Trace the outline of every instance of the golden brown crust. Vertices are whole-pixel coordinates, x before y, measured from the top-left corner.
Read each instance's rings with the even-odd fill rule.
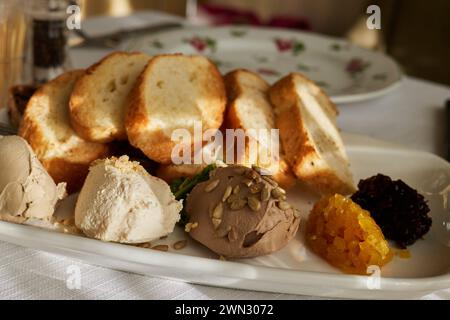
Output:
[[[43,134],[40,126],[36,123],[35,123],[33,119],[27,115],[26,111],[25,114],[20,125],[18,135],[25,139],[34,151],[39,160],[45,155],[45,150],[47,146],[47,142]]]
[[[306,132],[304,130],[299,108],[295,104],[279,114],[276,119],[277,126],[280,131],[280,136],[284,150],[286,150],[286,159],[291,166],[294,173],[301,179],[304,179],[299,170],[303,158],[310,154],[314,154],[315,150],[313,146],[309,145]]]
[[[242,86],[238,79],[239,73],[244,72],[250,73],[262,81],[266,82],[256,74],[245,69],[238,69],[228,73],[224,76],[224,80],[227,92],[228,101],[226,113],[226,117],[224,121],[226,128],[235,129],[248,129],[250,128],[245,128],[237,112],[237,108],[236,101],[240,96],[244,94]],[[296,182],[296,178],[289,165],[284,159],[283,150],[280,150],[281,158],[278,165],[279,165],[278,171],[272,176],[283,188],[288,189],[294,186]],[[246,144],[246,157],[249,151]],[[268,83],[266,87],[269,87]]]
[[[171,164],[167,165],[160,165],[156,172],[156,176],[164,180],[169,184],[176,179],[181,178],[189,178],[201,172],[206,165],[178,165]]]
[[[243,128],[242,121],[241,123],[240,119],[237,114],[236,105],[235,101],[242,93],[242,89],[238,82],[237,77],[241,71],[248,71],[244,69],[238,69],[227,73],[224,77],[224,82],[226,90],[227,98],[227,105],[225,113],[225,117],[224,122],[226,126],[225,129],[227,128],[234,129],[239,128]]]
[[[223,106],[222,111],[215,113],[209,113],[208,116],[214,119],[214,123],[210,123],[210,128],[220,128],[223,122],[224,118],[224,112],[225,114],[227,100],[225,84],[222,75],[218,69],[215,63],[213,63],[209,58],[205,58],[209,61],[209,71],[211,75],[210,81],[208,81],[206,90],[211,92],[215,92],[219,96],[218,99],[219,100],[218,104]]]
[[[181,54],[165,54],[152,57],[144,70],[138,78],[135,85],[130,94],[128,103],[125,114],[125,128],[130,144],[139,149],[149,158],[161,164],[172,164],[171,154],[173,148],[176,144],[161,129],[155,128],[149,128],[151,116],[147,111],[146,103],[153,103],[145,101],[146,79],[153,71],[153,67],[159,60],[167,57],[182,56]],[[219,128],[223,121],[223,112],[225,108],[226,101],[225,88],[222,77],[217,68],[209,59],[209,73],[211,77],[207,84],[208,86],[205,90],[218,94],[218,103],[224,106],[222,112],[215,113],[203,114],[203,117],[209,119],[209,128],[203,127],[204,130],[211,128]],[[196,56],[188,56],[192,59]]]
[[[296,183],[297,179],[287,161],[283,158],[282,158],[279,163],[279,168],[277,172],[273,175],[273,179],[283,188],[285,189],[289,189],[293,187]]]
[[[56,183],[64,182],[68,183],[66,189],[69,194],[74,193],[80,190],[83,185],[84,181],[88,174],[89,164],[85,163],[72,163],[63,158],[53,158],[55,159],[43,160],[42,163],[44,167]]]
[[[226,115],[224,122],[226,126],[225,127],[224,129],[232,129],[243,128],[243,125],[240,119],[237,114],[236,105],[235,101],[230,101],[229,99],[229,102],[227,106]]]
[[[166,164],[171,164],[171,150],[175,144],[159,130],[151,133],[147,133],[147,129],[149,121],[149,117],[147,115],[145,101],[143,96],[145,88],[145,79],[148,69],[146,69],[139,77],[135,85],[130,94],[129,104],[126,108],[125,125],[128,138],[131,145],[139,149],[151,159],[159,163]]]
[[[67,182],[67,189],[69,193],[72,193],[80,190],[88,173],[88,170],[91,163],[96,160],[108,157],[110,154],[110,147],[106,144],[95,144],[97,148],[91,148],[88,150],[85,145],[81,145],[68,151],[63,157],[57,157],[44,159],[42,162],[45,168],[56,182]],[[87,144],[92,145],[92,142]]]
[[[143,55],[139,52],[130,52],[116,51],[104,57],[99,61],[88,68],[83,77],[80,78],[75,85],[69,102],[70,112],[70,119],[72,127],[79,136],[88,141],[107,143],[116,140],[126,140],[127,136],[125,130],[120,130],[120,128],[109,128],[99,127],[97,123],[99,121],[92,114],[83,107],[91,102],[86,100],[90,98],[85,93],[92,91],[91,86],[92,86],[91,79],[92,76],[100,66],[112,59],[122,56],[127,58],[133,55]],[[108,131],[108,135],[104,135],[106,131]]]
[[[19,136],[23,137],[29,144],[44,167],[56,182],[66,182],[68,193],[76,192],[80,189],[88,171],[89,164],[94,160],[108,156],[109,152],[108,145],[93,143],[81,140],[78,144],[68,150],[62,155],[53,155],[62,145],[49,141],[45,133],[44,123],[35,116],[36,112],[45,111],[46,105],[43,106],[41,100],[47,98],[52,92],[63,86],[74,77],[79,77],[85,72],[82,70],[75,70],[66,73],[58,77],[39,88],[32,97],[27,105],[24,116],[19,129]],[[46,130],[52,130],[51,128]]]
[[[24,138],[29,144],[36,154],[38,158],[42,158],[46,153],[48,146],[48,142],[43,132],[42,124],[38,122],[34,115],[34,109],[41,109],[39,102],[41,98],[47,97],[47,91],[52,91],[51,88],[63,85],[73,77],[80,77],[84,72],[84,70],[72,70],[61,75],[50,81],[46,84],[40,87],[32,96],[26,106],[24,116],[19,128],[18,135]]]
[[[343,181],[334,171],[327,167],[320,166],[321,159],[314,147],[309,139],[307,131],[302,120],[301,110],[297,96],[294,77],[301,76],[304,81],[310,81],[303,76],[296,74],[290,74],[274,84],[269,91],[269,95],[273,105],[277,107],[276,118],[276,124],[279,129],[283,147],[286,152],[286,159],[291,166],[293,172],[299,179],[321,194],[337,193],[348,194],[353,192],[354,188]],[[335,113],[337,110],[330,101]]]
[[[306,83],[312,83],[312,81],[303,75],[299,73],[290,73],[290,74],[277,81],[269,90],[269,96],[271,101],[273,105],[276,105],[278,109],[282,109],[290,106],[295,103],[297,97],[296,90],[295,77]],[[327,105],[331,108],[331,112],[334,112],[336,117],[339,112],[335,104],[334,104],[320,87],[316,86],[318,91],[320,92],[320,96],[325,100]]]
[[[251,72],[244,69],[237,69],[232,71],[231,71],[224,76],[224,82],[226,90],[227,96],[227,101],[229,102],[234,100],[239,96],[242,94],[242,89],[237,80],[238,77],[240,72]]]
[[[291,74],[279,80],[274,84],[272,86],[269,90],[269,97],[271,102],[276,108],[276,113],[280,113],[284,110],[293,106],[297,98],[296,94],[295,87],[294,79],[292,74]]]

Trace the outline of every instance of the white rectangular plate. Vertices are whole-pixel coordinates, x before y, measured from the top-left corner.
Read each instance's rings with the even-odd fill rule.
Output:
[[[349,298],[415,298],[430,292],[450,288],[450,212],[444,201],[450,182],[450,164],[444,160],[431,154],[394,147],[389,144],[375,142],[369,138],[344,135],[356,181],[381,172],[396,179],[400,178],[426,196],[429,202],[433,224],[431,231],[424,238],[410,247],[411,258],[405,259],[395,257],[392,262],[383,268],[379,285],[374,277],[347,275],[332,267],[304,247],[303,238],[304,220],[296,237],[282,251],[266,256],[235,261],[219,261],[217,256],[190,239],[187,247],[178,251],[170,248],[169,252],[163,252],[121,244],[107,243],[79,236],[66,234],[30,226],[0,222],[0,239],[20,245],[81,259],[94,264],[137,273],[189,282],[216,286],[274,292]],[[315,198],[299,185],[289,193],[289,200],[300,209],[306,218]],[[158,242],[170,245],[179,240],[188,238],[182,229],[177,227],[174,233]],[[73,196],[59,207],[59,213],[66,214],[73,209]]]

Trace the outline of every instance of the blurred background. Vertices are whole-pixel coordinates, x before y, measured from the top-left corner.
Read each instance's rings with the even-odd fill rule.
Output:
[[[157,10],[186,17],[192,22],[199,24],[240,24],[267,25],[314,31],[325,34],[344,37],[363,47],[385,51],[396,59],[403,68],[406,74],[444,84],[450,85],[450,20],[448,16],[450,9],[450,0],[374,0],[370,1],[360,0],[261,0],[145,0],[78,0],[81,5],[83,18],[101,15],[127,15],[138,10]],[[369,30],[365,23],[367,16],[365,10],[369,4],[379,5],[381,9],[382,26],[381,30]]]

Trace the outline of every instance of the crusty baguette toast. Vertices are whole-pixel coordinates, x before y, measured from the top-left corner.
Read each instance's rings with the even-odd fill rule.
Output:
[[[297,177],[321,194],[330,194],[334,193],[349,194],[355,191],[352,175],[349,168],[349,161],[336,123],[337,109],[324,92],[312,81],[300,74],[292,73],[281,79],[272,86],[269,91],[270,99],[275,109],[276,121],[277,126],[280,130],[280,135],[287,159]]]
[[[169,183],[176,179],[181,178],[189,178],[194,176],[198,174],[206,167],[210,164],[214,163],[219,166],[223,160],[223,151],[222,146],[217,146],[213,143],[207,143],[197,150],[194,148],[191,149],[191,158],[202,163],[195,162],[194,164],[190,163],[185,163],[177,164],[173,163],[169,164],[160,164],[156,171],[156,176],[164,180]]]
[[[106,143],[115,140],[124,140],[127,138],[124,125],[125,108],[127,103],[128,96],[137,78],[148,62],[150,57],[142,53],[115,52],[107,56],[97,63],[88,68],[85,73],[77,82],[70,98],[70,113],[72,126],[79,136],[89,141]]]
[[[88,172],[88,168],[91,162],[108,155],[108,145],[88,142],[79,137],[70,126],[69,113],[69,98],[76,81],[84,74],[84,70],[74,70],[66,73],[45,84],[36,91],[27,104],[18,134],[28,142],[45,168],[56,182],[66,182],[69,194],[80,189]]]
[[[182,164],[178,165],[174,164],[160,164],[156,171],[156,176],[162,179],[170,184],[170,183],[179,178],[189,178],[194,176],[200,173],[207,165],[195,164]]]
[[[130,96],[130,102],[128,106],[125,121],[125,125],[130,143],[144,152],[150,159],[163,164],[170,164],[172,150],[176,143],[170,139],[174,129],[187,129],[194,139],[194,123],[201,123],[203,132],[209,129],[215,129],[221,126],[226,103],[226,95],[222,77],[214,64],[203,56],[186,56],[178,54],[160,55],[152,58],[138,79]]]
[[[239,129],[243,129],[268,130],[275,129],[275,117],[272,106],[268,98],[267,93],[270,87],[268,83],[257,74],[247,70],[241,69],[228,73],[224,78],[227,92],[228,102],[225,123],[226,128]],[[289,188],[295,184],[296,179],[285,160],[281,144],[279,148],[280,155],[273,155],[273,159],[268,163],[262,164],[257,153],[253,157],[254,161],[250,164],[252,158],[249,153],[251,152],[247,142],[245,146],[245,151],[241,153],[241,159],[237,159],[244,162],[243,164],[248,166],[255,165],[266,168],[270,171],[274,171],[273,176],[276,181],[285,188]],[[270,147],[261,142],[257,148],[264,148],[270,150]],[[254,148],[254,152],[259,152]]]

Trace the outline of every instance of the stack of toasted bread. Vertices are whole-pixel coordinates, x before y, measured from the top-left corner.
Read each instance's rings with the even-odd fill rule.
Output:
[[[299,74],[290,74],[271,86],[255,73],[245,70],[236,70],[222,77],[215,65],[208,59],[202,56],[187,56],[178,54],[150,57],[142,53],[114,52],[87,69],[70,71],[41,86],[28,102],[18,133],[28,141],[45,167],[56,182],[67,182],[70,193],[79,190],[87,174],[90,162],[110,155],[113,149],[112,144],[125,140],[159,165],[156,174],[169,181],[180,176],[190,176],[200,171],[204,164],[172,164],[172,153],[175,143],[170,137],[175,129],[185,129],[193,133],[194,123],[201,123],[203,132],[212,129],[279,129],[281,141],[280,156],[271,158],[277,165],[273,176],[284,187],[292,186],[298,178],[322,194],[337,192],[346,194],[354,190],[347,156],[336,125],[337,109],[322,91],[310,80]],[[258,155],[249,155],[252,149],[245,147],[245,159],[252,158],[246,165],[260,165]],[[263,147],[262,141],[255,141]]]

